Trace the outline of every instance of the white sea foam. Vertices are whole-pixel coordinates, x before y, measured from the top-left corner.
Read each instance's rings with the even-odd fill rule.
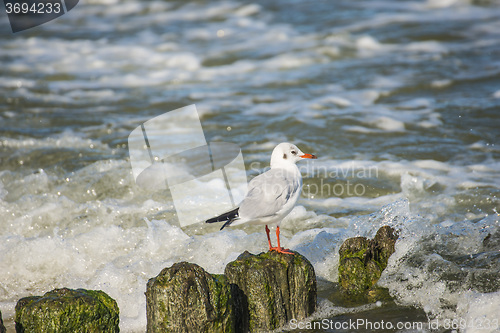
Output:
[[[405,48],[406,50],[414,52],[436,53],[447,53],[447,50],[442,43],[435,41],[426,41],[424,42],[413,42],[406,45]]]
[[[463,319],[460,321],[456,319],[457,324],[461,329],[463,326],[463,331],[468,333],[485,332],[483,331],[494,332],[498,332],[500,328],[498,324],[498,315],[500,312],[500,292],[485,293],[471,292],[469,291],[462,294],[458,303],[457,318]]]
[[[440,80],[435,80],[431,82],[431,86],[435,88],[444,88],[449,86],[454,82],[451,80],[447,79],[444,79]]]
[[[443,274],[455,274],[461,270],[464,273],[470,274],[475,270],[467,267],[460,268],[458,262],[445,259],[445,255],[449,258],[456,254],[469,253],[473,254],[481,251],[482,240],[489,231],[493,233],[499,222],[498,217],[486,217],[476,228],[463,229],[464,223],[443,223],[432,225],[416,216],[413,224],[407,225],[408,228],[396,245],[396,254],[390,259],[388,271],[384,272],[381,284],[390,287],[400,300],[406,304],[412,303],[420,305],[425,311],[437,316],[449,317],[454,315],[445,305],[447,301],[456,305],[463,291],[467,290],[467,285],[462,286],[459,290],[451,291],[447,280],[442,278]],[[429,246],[439,246],[445,238],[451,243],[440,254],[424,249]],[[424,241],[432,235],[435,242],[429,243]],[[432,290],[432,294],[440,297],[428,298],[429,290]],[[416,265],[411,260],[416,260],[420,263]],[[481,274],[480,270],[475,272]],[[454,236],[450,238],[450,234]]]
[[[427,0],[426,5],[431,8],[443,8],[460,5],[469,4],[469,0]]]
[[[19,149],[24,148],[29,148],[33,149],[40,148],[98,148],[107,149],[108,147],[99,141],[85,138],[81,135],[69,130],[67,130],[60,134],[42,139],[27,138],[23,139],[4,138],[0,140],[0,146],[8,148],[15,148]]]

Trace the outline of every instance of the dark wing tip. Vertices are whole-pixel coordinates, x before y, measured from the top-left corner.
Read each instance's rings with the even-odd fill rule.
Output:
[[[226,222],[221,229],[225,227],[229,223],[235,219],[239,217],[238,210],[239,212],[239,207],[237,207],[237,208],[213,218],[206,220],[205,223],[207,223]]]
[[[216,217],[209,219],[204,222],[206,223],[210,223],[221,222],[217,219],[220,217]]]

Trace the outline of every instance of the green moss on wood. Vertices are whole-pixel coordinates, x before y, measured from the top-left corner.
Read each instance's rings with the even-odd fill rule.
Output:
[[[266,331],[273,330],[287,323],[292,319],[302,319],[312,314],[316,305],[316,279],[313,267],[305,257],[295,252],[295,255],[281,254],[274,251],[255,255],[246,252],[241,255],[237,259],[226,266],[225,273],[230,283],[234,285],[237,290],[236,294],[240,295],[238,303],[244,308],[239,310],[245,320],[238,321],[237,330],[242,332],[251,331]]]
[[[370,295],[375,295],[378,293],[372,291],[376,288],[375,286],[387,264],[389,257],[395,251],[394,247],[398,236],[394,229],[387,226],[385,226],[379,229],[374,239],[370,240],[364,237],[356,237],[348,239],[342,244],[339,250],[340,259],[339,270],[339,283],[343,294],[354,299],[365,299],[375,301]]]
[[[119,332],[119,311],[116,302],[102,291],[87,290],[81,289],[75,290],[64,288],[54,290],[47,293],[42,296],[27,297],[19,300],[16,306],[16,312],[15,319],[17,332],[34,332],[38,333],[45,332]]]
[[[1,310],[0,313],[0,333],[6,333],[6,329],[3,323],[3,320]]]
[[[181,262],[162,270],[159,275],[148,281],[146,294],[147,304],[147,332],[234,332],[233,304],[230,286],[225,276],[221,275],[211,275],[198,265],[185,262]]]

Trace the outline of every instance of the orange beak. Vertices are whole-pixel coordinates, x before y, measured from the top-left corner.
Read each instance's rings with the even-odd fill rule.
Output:
[[[317,159],[317,156],[316,156],[312,154],[305,154],[301,156],[298,156],[302,158]]]

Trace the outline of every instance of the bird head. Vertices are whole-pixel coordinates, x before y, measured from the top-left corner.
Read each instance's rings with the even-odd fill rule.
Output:
[[[315,155],[303,153],[296,145],[289,143],[281,143],[275,147],[272,153],[271,160],[271,167],[282,166],[294,164],[303,159],[314,159],[318,158]]]

